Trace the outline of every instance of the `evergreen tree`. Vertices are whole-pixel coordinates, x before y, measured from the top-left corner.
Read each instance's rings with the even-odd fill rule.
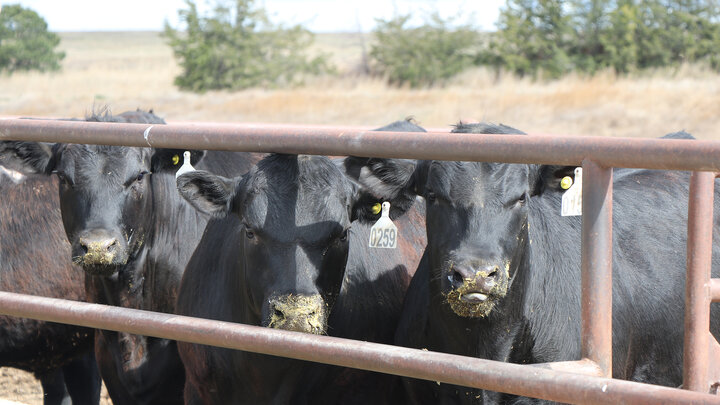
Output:
[[[387,76],[389,83],[398,85],[407,84],[413,87],[426,86],[444,82],[474,64],[478,54],[479,34],[470,24],[454,26],[455,19],[443,19],[436,12],[428,17],[423,25],[413,28],[406,26],[413,15],[403,15],[387,20],[378,19],[374,33],[376,40],[370,51],[371,62],[374,73]]]
[[[60,69],[60,62],[65,56],[64,52],[55,51],[60,42],[59,36],[48,31],[47,22],[34,11],[24,8],[19,5],[3,5],[0,12],[0,71],[8,72],[37,70],[42,71],[55,71]]]
[[[186,0],[187,9],[179,11],[179,16],[186,28],[185,32],[180,32],[165,22],[165,34],[183,71],[174,81],[180,88],[199,92],[222,89],[236,90],[257,86],[272,87],[299,83],[305,75],[319,74],[330,70],[324,55],[310,58],[304,54],[313,41],[313,34],[299,26],[287,28],[272,24],[264,10],[255,6],[255,0],[241,0],[227,1],[217,0],[211,16],[200,15],[194,1]]]
[[[530,75],[535,76],[541,72],[545,75],[552,78],[558,77],[572,70],[573,66],[568,50],[572,31],[571,19],[563,8],[563,2],[559,0],[507,0],[505,7],[501,9],[498,24],[498,32],[489,44],[489,55],[485,59],[498,66],[520,75]]]
[[[620,74],[642,69],[678,66],[682,63],[704,63],[720,71],[720,8],[718,0],[572,0],[563,5],[561,1],[545,0],[508,0],[501,12],[497,32],[486,55],[481,62],[511,71],[520,75],[536,75],[540,70],[550,77],[557,77],[572,70],[592,74],[601,69],[611,68]]]

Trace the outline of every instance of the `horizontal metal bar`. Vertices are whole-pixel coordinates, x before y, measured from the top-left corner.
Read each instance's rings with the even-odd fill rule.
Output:
[[[0,313],[9,315],[111,330],[121,330],[133,333],[312,361],[399,375],[539,398],[566,403],[593,404],[720,404],[720,397],[678,389],[556,371],[541,368],[365,342],[308,334],[124,308],[4,292],[0,292]]]
[[[284,125],[233,124],[174,124],[162,125],[8,119],[0,121],[0,140],[28,140],[49,142],[94,143],[100,144],[266,152],[413,158],[420,159],[454,160],[579,165],[585,158],[605,167],[615,167],[707,171],[720,171],[720,141],[633,138],[581,137],[542,135],[501,135],[429,133],[379,132],[341,127],[291,127]]]
[[[540,363],[528,364],[527,366],[547,369],[557,371],[567,372],[579,374],[583,374],[593,376],[602,377],[604,373],[603,369],[596,363],[588,359],[582,359],[584,360],[572,361],[568,361],[544,363]]]
[[[720,279],[711,279],[710,282],[710,294],[712,302],[720,302]]]

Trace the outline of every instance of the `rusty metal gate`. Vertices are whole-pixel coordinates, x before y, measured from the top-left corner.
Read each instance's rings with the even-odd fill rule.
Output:
[[[574,165],[583,167],[582,212],[582,358],[576,361],[522,365],[274,329],[72,301],[0,292],[0,313],[43,320],[146,335],[369,370],[568,403],[595,404],[654,404],[665,403],[720,404],[720,396],[714,395],[720,383],[720,345],[709,331],[711,302],[720,302],[720,279],[711,279],[711,265],[714,181],[720,169],[720,141],[631,138],[570,137],[546,135],[513,136],[473,134],[375,132],[356,127],[347,127],[195,123],[160,125],[0,119],[0,140],[19,140],[155,147],[400,158]],[[679,389],[612,379],[612,167],[642,168],[692,171],[688,212],[687,264],[683,388]]]

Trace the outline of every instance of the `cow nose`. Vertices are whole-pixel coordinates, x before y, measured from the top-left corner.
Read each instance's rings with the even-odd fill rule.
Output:
[[[451,283],[453,288],[457,289],[463,286],[466,286],[483,293],[488,293],[497,284],[497,280],[499,269],[499,265],[477,265],[470,263],[454,266],[451,278]]]
[[[319,334],[324,333],[326,326],[326,314],[324,301],[320,295],[312,295],[308,296],[287,294],[289,295],[279,296],[273,299],[269,302],[270,316],[269,321],[267,326],[274,328],[308,333]]]
[[[78,240],[82,255],[82,263],[90,265],[108,265],[114,262],[120,250],[120,245],[117,238],[103,231],[89,231],[80,236]]]
[[[94,239],[86,238],[80,238],[79,242],[82,248],[85,253],[102,253],[111,252],[117,249],[118,243],[116,238],[107,237],[107,238]]]

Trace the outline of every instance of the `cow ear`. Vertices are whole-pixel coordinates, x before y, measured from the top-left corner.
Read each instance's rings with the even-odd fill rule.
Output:
[[[55,168],[55,151],[61,149],[56,145],[46,143],[22,141],[2,141],[0,144],[0,165],[4,166],[10,169],[18,171],[24,174],[34,174],[39,173],[50,174]]]
[[[574,171],[577,166],[544,165],[538,165],[533,168],[536,176],[529,176],[534,182],[534,187],[532,187],[533,195],[539,195],[548,191],[558,191],[562,192],[567,188],[563,188],[563,180],[565,177],[569,177],[574,180]]]
[[[379,204],[385,201],[390,202],[391,208],[390,215],[393,219],[403,214],[410,209],[418,193],[416,185],[416,170],[417,162],[413,160],[348,157],[344,160],[343,165],[346,175],[359,185],[353,208],[352,218],[368,221],[377,220],[380,216]]]
[[[234,199],[239,182],[239,179],[230,179],[201,170],[188,172],[181,175],[177,178],[177,187],[180,194],[192,205],[198,210],[216,217],[223,217],[232,212]]]
[[[184,149],[159,148],[153,150],[151,161],[151,169],[153,173],[157,173],[165,171],[175,172],[183,165],[183,159]],[[194,166],[202,160],[206,152],[203,150],[190,150],[191,154],[191,164]]]

